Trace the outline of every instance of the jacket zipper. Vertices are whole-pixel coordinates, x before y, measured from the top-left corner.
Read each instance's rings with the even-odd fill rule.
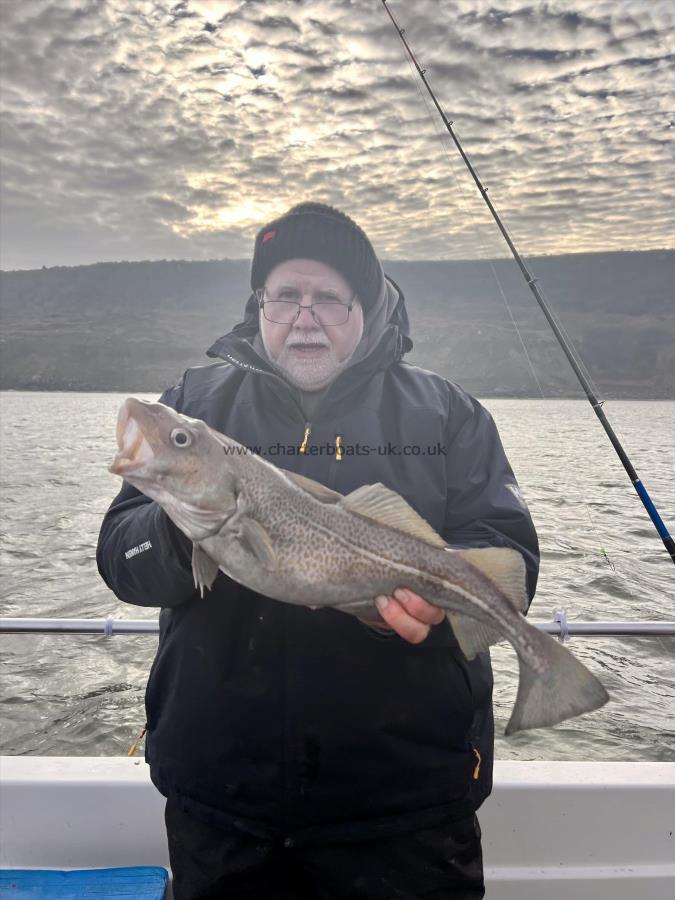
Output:
[[[292,818],[293,742],[290,703],[290,699],[293,695],[291,679],[291,671],[289,647],[289,629],[287,611],[285,609],[282,620],[283,632],[282,642],[283,650],[283,697],[282,701],[283,713],[283,746],[282,750],[283,768],[283,790],[281,816],[284,831],[287,835],[291,827]],[[288,836],[284,840],[285,846],[290,846],[289,840]]]
[[[138,736],[132,744],[128,752],[127,753],[127,757],[133,757],[135,754],[139,743],[146,734],[147,730],[147,722],[146,722]]]
[[[474,707],[474,692],[469,671],[464,662],[460,656],[461,651],[452,655],[460,670],[468,689],[470,696],[472,713],[475,712]],[[474,782],[479,780],[482,761],[482,756],[479,750],[470,739],[468,742],[468,747],[474,758],[474,763],[471,777]]]
[[[305,424],[303,436],[301,444],[299,448],[299,453],[303,454],[307,453],[308,442],[312,431],[312,426],[310,422],[306,422]],[[343,458],[343,440],[341,435],[337,434],[335,437],[335,459],[337,462],[341,462]]]
[[[473,771],[472,778],[476,782],[479,778],[480,774],[480,770],[482,759],[481,755],[478,749],[472,744],[470,745],[476,761]]]

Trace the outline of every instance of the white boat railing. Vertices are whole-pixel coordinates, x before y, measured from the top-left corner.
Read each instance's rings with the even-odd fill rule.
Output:
[[[482,829],[487,896],[496,900],[568,900],[571,896],[591,900],[660,900],[675,896],[675,859],[672,840],[675,833],[675,762],[495,761],[493,792],[479,812]],[[3,813],[0,817],[0,868],[86,869],[136,865],[170,866],[163,819],[164,799],[153,785],[143,759],[119,757],[46,757],[42,756],[0,756]],[[159,633],[158,620],[117,620],[111,615],[101,619],[0,618],[0,633],[58,633],[98,635]],[[553,635],[675,635],[675,622],[567,622],[564,613],[557,613],[557,621],[533,623]]]
[[[487,897],[493,900],[664,900],[675,896],[675,857],[673,850],[675,823],[675,763],[633,762],[495,761],[493,793],[478,812],[482,830]],[[139,865],[170,866],[163,815],[165,801],[150,780],[148,768],[142,760],[119,757],[55,757],[21,756],[0,758],[4,811],[0,819],[0,868],[91,868]]]
[[[110,637],[117,634],[159,634],[159,624],[157,619],[139,620],[116,619],[111,614],[104,618],[95,619],[59,618],[18,618],[4,617],[0,618],[0,633],[24,634],[29,633],[91,634]],[[554,622],[531,622],[536,628],[565,640],[573,636],[675,636],[675,621],[569,621],[563,610],[556,612]]]

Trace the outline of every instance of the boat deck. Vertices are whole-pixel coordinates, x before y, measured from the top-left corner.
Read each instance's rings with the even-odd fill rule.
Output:
[[[675,763],[551,762],[496,762],[494,793],[480,810],[488,900],[569,900],[573,895],[588,900],[662,900],[675,896]],[[84,868],[149,865],[169,866],[163,822],[164,800],[150,782],[147,765],[140,759],[108,757],[1,757],[2,809],[0,820],[0,865],[4,868]]]

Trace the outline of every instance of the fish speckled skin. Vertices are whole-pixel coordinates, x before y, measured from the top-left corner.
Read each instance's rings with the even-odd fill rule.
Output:
[[[360,515],[338,504],[324,503],[301,488],[282,470],[252,454],[235,457],[241,491],[237,507],[245,506],[246,514],[264,526],[276,551],[277,564],[273,572],[256,565],[251,572],[253,556],[226,526],[218,535],[201,541],[204,550],[232,577],[259,592],[283,601],[309,606],[334,606],[356,615],[377,618],[376,594],[389,594],[403,584],[439,606],[465,612],[467,594],[477,599],[484,611],[485,621],[493,621],[490,604],[498,604],[506,620],[515,623],[520,619],[513,606],[487,577],[463,560],[459,552],[438,549],[410,535]]]
[[[395,494],[380,485],[367,486],[346,497],[280,469],[197,420],[190,419],[165,406],[129,398],[122,408],[118,422],[118,454],[110,468],[158,502],[193,543],[195,580],[202,589],[211,585],[218,569],[252,590],[281,601],[313,607],[330,606],[364,618],[378,618],[374,598],[405,586],[446,611],[460,646],[469,658],[501,639],[509,640],[518,655],[520,667],[518,695],[507,731],[546,726],[601,706],[609,698],[601,683],[565,648],[526,621],[525,562],[515,550],[499,548],[464,551],[445,550],[442,540]]]

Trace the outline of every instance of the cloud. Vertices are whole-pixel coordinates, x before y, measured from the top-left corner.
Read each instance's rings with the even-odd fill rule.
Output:
[[[196,258],[248,256],[259,225],[300,199],[315,198],[341,206],[365,228],[384,258],[458,258],[505,252],[502,244],[430,101],[421,90],[381,4],[336,0],[187,0],[165,4],[141,0],[24,0],[3,8],[3,105],[1,250],[3,268],[178,256]],[[605,249],[646,249],[672,245],[674,14],[669,1],[551,0],[542,4],[505,0],[497,6],[485,0],[417,0],[413,17],[405,2],[389,3],[478,169],[524,254]]]

